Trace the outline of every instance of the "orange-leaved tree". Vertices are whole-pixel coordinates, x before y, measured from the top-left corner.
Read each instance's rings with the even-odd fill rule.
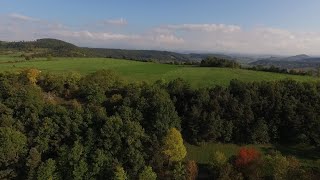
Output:
[[[24,79],[26,78],[26,80],[30,83],[34,85],[37,83],[39,75],[40,75],[41,71],[37,69],[31,68],[32,69],[27,69],[23,71],[22,72],[21,74]]]
[[[249,148],[243,147],[241,148],[240,148],[239,152],[236,158],[235,163],[236,167],[242,172],[243,176],[247,179],[259,179],[261,176],[261,171],[260,173],[261,165],[261,161],[260,154],[256,149],[252,148]]]
[[[198,174],[198,168],[197,163],[193,160],[189,160],[188,162],[187,160],[186,166],[187,176],[187,180],[195,180],[197,178]]]
[[[237,167],[243,167],[251,164],[258,160],[260,158],[260,154],[256,149],[248,147],[249,148],[243,147],[241,147],[236,158],[236,160],[235,162]]]

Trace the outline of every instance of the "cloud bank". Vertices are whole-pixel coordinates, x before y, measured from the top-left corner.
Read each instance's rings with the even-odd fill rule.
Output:
[[[97,30],[92,26],[74,27],[55,22],[48,21],[15,13],[6,15],[0,16],[0,40],[14,41],[27,40],[32,40],[49,37],[64,40],[80,46],[118,48],[141,49],[154,49],[178,51],[196,51],[217,52],[240,53],[290,55],[304,53],[312,55],[320,55],[320,32],[299,32],[276,28],[262,26],[258,26],[247,29],[243,29],[240,25],[226,24],[169,24],[142,30],[141,32],[129,33],[133,25],[129,25],[125,18],[104,20],[103,23],[107,25],[106,28]],[[121,31],[117,31],[113,26],[121,26]]]

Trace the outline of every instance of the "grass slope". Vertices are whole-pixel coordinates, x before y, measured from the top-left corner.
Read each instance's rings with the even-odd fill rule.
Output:
[[[244,81],[261,81],[263,80],[268,81],[279,80],[288,78],[300,81],[306,81],[317,80],[313,77],[292,75],[264,72],[252,71],[240,69],[216,68],[211,68],[173,65],[150,63],[115,59],[99,58],[56,58],[52,61],[45,61],[44,58],[39,59],[35,59],[31,61],[13,62],[21,58],[5,56],[0,57],[0,72],[9,71],[16,71],[25,68],[37,68],[43,71],[59,72],[76,71],[85,74],[102,69],[110,69],[115,71],[127,78],[130,81],[145,81],[152,82],[160,79],[167,80],[175,79],[179,77],[185,79],[191,83],[193,87],[207,87],[213,85],[228,85],[230,80],[237,79]]]

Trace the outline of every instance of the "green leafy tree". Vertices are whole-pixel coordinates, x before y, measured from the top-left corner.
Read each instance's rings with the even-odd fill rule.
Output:
[[[305,170],[301,167],[299,160],[294,157],[288,157],[284,156],[279,152],[274,153],[276,154],[271,155],[267,155],[264,160],[264,170],[265,176],[270,177],[274,179],[307,179]]]
[[[221,169],[221,170],[218,177],[215,179],[222,180],[241,180],[245,179],[242,174],[243,173],[238,172],[230,163],[226,163]]]
[[[275,179],[286,179],[287,176],[289,171],[290,166],[290,162],[288,161],[286,157],[282,156],[281,153],[278,152],[273,155],[267,155],[264,159],[264,171],[268,177],[269,175]]]
[[[152,169],[152,167],[148,166],[147,165],[139,175],[139,180],[155,180],[157,179],[157,175]]]
[[[37,180],[53,180],[58,179],[58,177],[56,173],[56,164],[54,160],[50,159],[49,159],[44,163],[42,163],[38,169],[37,174]]]
[[[287,177],[287,179],[307,179],[306,177],[306,173],[305,169],[302,168],[300,163],[298,159],[292,156],[288,156],[290,157],[287,157],[287,159],[289,163],[289,169]]]
[[[101,130],[101,137],[99,141],[106,151],[111,154],[117,157],[119,163],[123,164],[126,168],[127,166],[131,167],[127,174],[136,176],[139,170],[145,166],[145,161],[143,155],[143,149],[142,142],[144,142],[146,137],[143,129],[138,122],[128,121],[123,121],[119,116],[114,116],[109,118],[103,126]]]
[[[117,180],[127,180],[128,178],[126,173],[124,169],[122,168],[124,167],[118,166],[115,168],[114,174],[114,178],[112,179]]]
[[[219,177],[222,169],[225,168],[225,164],[226,165],[228,160],[223,152],[217,151],[213,152],[210,156],[209,163],[209,165],[212,171],[213,175],[215,178]]]
[[[88,169],[87,164],[85,158],[85,153],[83,145],[78,141],[76,141],[73,148],[71,150],[69,157],[70,162],[69,163],[73,168],[72,175],[73,173],[73,179],[82,179],[86,174]]]
[[[268,127],[264,120],[258,120],[255,125],[253,129],[252,140],[253,143],[268,143],[270,139],[268,133]]]
[[[41,161],[41,152],[40,154],[36,148],[31,148],[29,152],[29,154],[27,158],[26,166],[27,166],[29,170],[28,175],[28,179],[33,179],[36,172],[37,167],[40,165]]]
[[[184,164],[180,162],[179,162],[175,164],[174,167],[172,174],[173,179],[176,180],[186,180],[186,169]]]
[[[145,129],[147,134],[157,137],[158,140],[162,139],[170,128],[180,128],[181,124],[180,118],[175,110],[174,104],[172,102],[169,95],[165,90],[160,88],[156,86],[147,87],[143,93],[144,99],[147,103],[143,102],[142,107],[145,107],[141,111],[144,116],[144,121],[140,123]]]
[[[16,168],[21,157],[22,158],[23,157],[26,151],[27,139],[25,135],[20,132],[8,127],[0,127],[0,163],[1,167],[0,174],[0,178],[4,178],[3,179],[15,177],[18,173]]]
[[[209,163],[211,167],[211,168],[215,169],[219,169],[218,170],[222,168],[227,162],[228,160],[223,152],[217,151],[215,151],[210,157],[210,161]]]
[[[109,89],[113,87],[118,87],[122,86],[123,82],[119,76],[115,73],[111,71],[101,70],[86,76],[80,80],[79,85],[79,96],[88,102],[93,103],[99,104],[106,100],[105,92]]]
[[[88,167],[89,169],[89,177],[91,177],[93,179],[102,179],[105,177],[111,177],[112,175],[111,167],[113,159],[111,155],[103,150],[99,148],[98,150],[97,148],[93,154],[91,154],[92,165]]]
[[[82,179],[82,178],[87,176],[88,169],[88,165],[86,161],[86,155],[85,150],[83,144],[79,141],[75,141],[72,147],[63,146],[60,150],[60,156],[59,161],[58,163],[60,168],[62,168],[64,179]]]

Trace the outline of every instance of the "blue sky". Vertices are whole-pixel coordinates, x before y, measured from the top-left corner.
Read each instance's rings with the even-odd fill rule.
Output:
[[[313,54],[320,54],[317,49],[320,45],[320,25],[319,21],[320,13],[320,1],[316,0],[207,0],[186,0],[182,1],[174,0],[159,1],[151,0],[112,0],[106,1],[96,0],[0,0],[0,26],[7,26],[0,28],[0,39],[7,40],[30,40],[45,37],[59,38],[84,46],[139,49],[161,49],[183,51],[201,51],[224,52],[257,53],[290,54],[297,52]]]

